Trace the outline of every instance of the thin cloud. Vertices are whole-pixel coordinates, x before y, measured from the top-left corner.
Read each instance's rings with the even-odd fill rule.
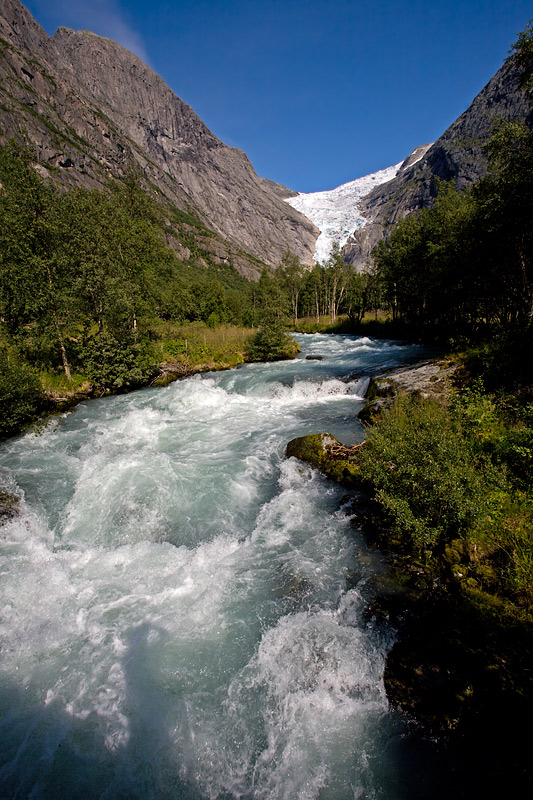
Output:
[[[141,35],[135,30],[127,19],[127,15],[117,0],[50,0],[40,0],[35,4],[46,10],[47,15],[56,17],[60,20],[58,24],[78,30],[83,29],[114,40],[138,56],[144,61],[149,63],[149,57]]]

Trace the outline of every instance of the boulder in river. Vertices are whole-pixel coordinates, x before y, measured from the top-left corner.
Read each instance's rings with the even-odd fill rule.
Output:
[[[20,505],[20,499],[16,496],[8,493],[0,489],[0,526],[14,517],[19,513]]]
[[[363,443],[349,447],[343,446],[333,435],[326,433],[318,433],[296,438],[287,443],[286,456],[298,458],[316,468],[329,478],[347,487],[354,487],[358,485],[360,478],[360,467],[358,461],[358,453]]]

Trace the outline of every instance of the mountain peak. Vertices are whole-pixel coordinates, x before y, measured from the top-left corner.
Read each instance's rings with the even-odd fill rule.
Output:
[[[288,248],[305,263],[311,263],[318,230],[308,220],[281,200],[279,193],[258,177],[244,152],[226,146],[145,62],[113,40],[88,32],[59,27],[52,39],[17,0],[0,0],[0,34],[6,43],[0,58],[1,142],[21,136],[35,148],[38,161],[63,185],[103,186],[110,177],[121,178],[133,165],[143,176],[150,189],[187,213],[194,212],[214,235],[225,242],[224,247],[212,237],[207,247],[214,247],[226,263],[231,262],[250,278],[258,275],[261,264],[277,265]]]

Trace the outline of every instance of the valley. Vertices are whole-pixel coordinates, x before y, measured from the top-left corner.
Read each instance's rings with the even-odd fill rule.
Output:
[[[418,146],[401,162],[327,190],[303,193],[257,174],[244,151],[224,143],[147,63],[111,39],[62,26],[51,37],[18,0],[0,0],[0,528],[2,685],[0,689],[0,798],[204,800],[411,800],[528,794],[532,777],[522,723],[532,709],[529,664],[533,648],[533,28],[527,22],[503,64],[460,116],[432,143]]]

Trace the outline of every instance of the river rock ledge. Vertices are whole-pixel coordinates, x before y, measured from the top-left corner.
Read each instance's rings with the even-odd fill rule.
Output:
[[[359,419],[366,424],[371,424],[381,412],[389,407],[397,396],[406,394],[443,401],[448,397],[453,378],[458,368],[458,362],[450,358],[424,360],[411,365],[394,369],[376,376],[372,378],[367,389],[366,396],[367,402],[359,414]]]
[[[343,446],[333,435],[326,433],[318,433],[296,438],[290,441],[286,448],[286,457],[294,457],[307,463],[316,468],[329,478],[347,487],[357,487],[360,477],[360,468],[357,462],[357,455],[363,443],[357,444],[351,447]]]

